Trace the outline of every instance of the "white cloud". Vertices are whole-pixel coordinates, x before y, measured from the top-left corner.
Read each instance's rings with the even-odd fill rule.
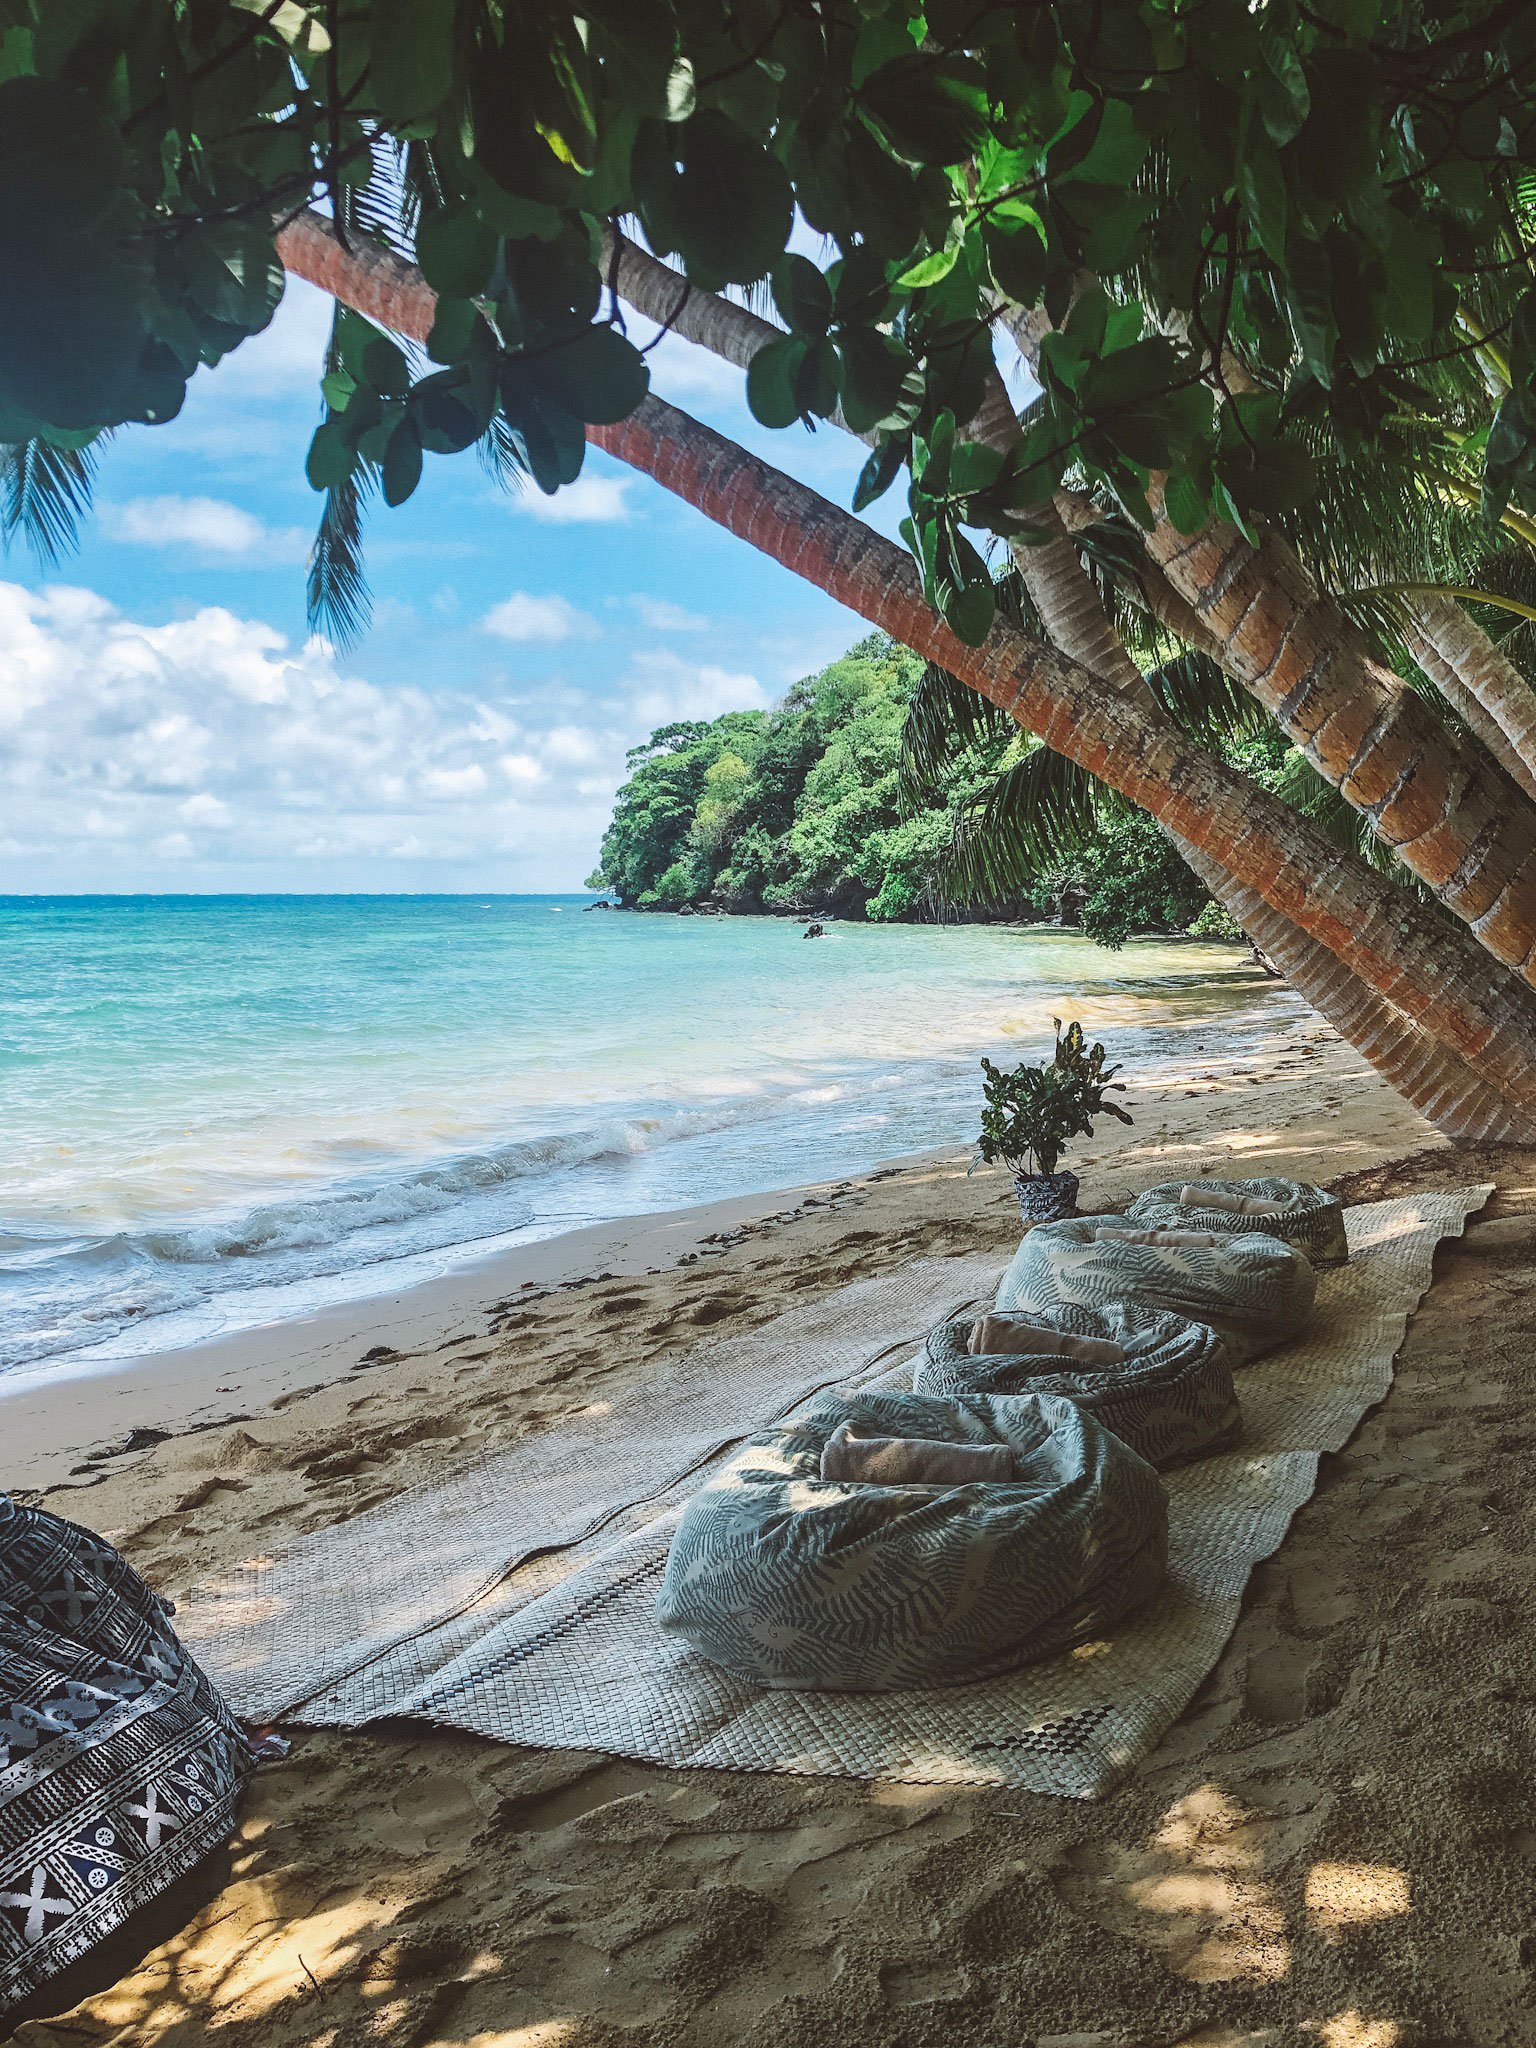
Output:
[[[55,586],[38,592],[0,581],[0,803],[9,889],[569,887],[590,869],[630,747],[662,723],[766,706],[772,693],[753,675],[647,648],[582,690],[558,674],[494,694],[369,681],[317,637],[299,647],[269,625],[216,606],[160,626],[138,623],[89,590]]]
[[[540,595],[518,591],[491,608],[481,622],[482,631],[511,642],[557,642],[576,637],[590,637],[598,631],[596,621],[559,595]]]
[[[556,523],[612,523],[626,520],[630,514],[627,499],[629,480],[622,477],[583,474],[550,497],[531,486],[519,492],[512,502],[515,507],[540,519]]]
[[[653,631],[693,633],[709,630],[710,622],[706,617],[664,600],[640,595],[635,598],[635,607],[644,625]]]
[[[302,528],[273,529],[231,501],[201,496],[160,495],[138,497],[118,505],[106,504],[101,507],[102,525],[110,538],[130,544],[155,547],[193,548],[202,553],[227,559],[232,567],[243,557],[248,567],[269,568],[274,559],[302,557],[308,543]]]
[[[685,719],[710,719],[728,710],[765,709],[771,698],[756,677],[709,664],[690,664],[668,650],[651,650],[636,655],[633,660],[632,694],[627,698],[627,709],[650,727]]]
[[[753,675],[685,661],[666,649],[644,651],[596,689],[578,690],[556,674],[511,696],[373,682],[359,675],[320,637],[298,647],[269,625],[216,606],[160,626],[139,623],[88,590],[58,586],[35,592],[0,581],[0,816],[4,821],[5,885],[14,889],[204,887],[569,887],[590,869],[630,747],[658,724],[766,703],[769,694]]]

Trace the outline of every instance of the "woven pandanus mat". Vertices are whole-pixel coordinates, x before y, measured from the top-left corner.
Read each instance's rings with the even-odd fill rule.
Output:
[[[242,1717],[267,1722],[304,1707],[303,1719],[348,1725],[391,1712],[443,1662],[580,1561],[600,1530],[604,1543],[656,1515],[690,1473],[826,1386],[858,1381],[921,1342],[931,1324],[992,1293],[1000,1267],[996,1258],[927,1259],[858,1282],[789,1310],[754,1332],[707,1342],[657,1366],[642,1383],[553,1429],[465,1462],[449,1479],[414,1489],[270,1557],[253,1558],[193,1590],[177,1610],[177,1630]]]
[[[668,1765],[1008,1786],[1077,1798],[1099,1795],[1149,1752],[1193,1696],[1230,1636],[1252,1567],[1272,1553],[1315,1486],[1320,1454],[1342,1447],[1368,1409],[1385,1396],[1409,1317],[1429,1286],[1435,1247],[1444,1236],[1457,1236],[1491,1191],[1487,1186],[1363,1205],[1346,1212],[1352,1263],[1320,1276],[1316,1313],[1305,1337],[1238,1373],[1244,1428],[1234,1448],[1170,1472],[1170,1572],[1160,1596],[1103,1642],[977,1685],[879,1695],[755,1690],[709,1664],[657,1627],[653,1610],[669,1542],[691,1480],[623,1528],[610,1524],[598,1548],[539,1563],[507,1581],[501,1611],[462,1616],[462,1640],[443,1640],[432,1670],[370,1711],[411,1715],[513,1743],[600,1751]],[[358,1718],[358,1699],[338,1698],[303,1718]],[[909,1366],[864,1376],[863,1384],[901,1384]],[[227,1685],[225,1670],[197,1644]]]

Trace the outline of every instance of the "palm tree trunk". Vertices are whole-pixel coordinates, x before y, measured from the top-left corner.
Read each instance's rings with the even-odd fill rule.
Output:
[[[1149,811],[1324,945],[1520,1104],[1536,1109],[1536,1014],[1524,987],[1499,974],[1459,930],[1421,912],[1359,857],[1343,854],[1308,820],[1187,740],[1169,721],[1105,689],[1087,670],[1002,624],[978,650],[963,646],[926,604],[908,555],[851,515],[653,396],[620,424],[590,429],[591,439],[904,643],[970,684],[1049,744]]]
[[[1497,974],[1461,934],[1426,917],[1365,863],[1341,853],[1306,820],[1188,742],[1171,724],[1126,698],[1108,696],[1091,673],[1002,625],[980,649],[965,648],[930,610],[905,553],[829,502],[653,396],[618,426],[589,429],[589,438],[986,695],[1028,729],[1164,821],[1199,852],[1213,857],[1278,913],[1306,932],[1443,1045],[1477,1067],[1481,1085],[1536,1113],[1536,1028],[1524,988]],[[426,338],[435,302],[419,273],[384,249],[344,252],[319,217],[300,217],[279,240],[284,264],[357,309],[411,338]]]
[[[1448,1136],[1470,1140],[1533,1134],[1533,1125],[1450,1050],[1370,989],[1332,953],[1234,879],[1212,855],[1171,833],[1172,843],[1250,937],[1281,966],[1294,986],[1415,1107]],[[1058,518],[1058,531],[1047,542],[1013,548],[1013,558],[1055,645],[1118,691],[1151,701],[1144,679],[1118,638]],[[676,272],[620,236],[616,272],[611,232],[603,250],[604,275],[614,275],[620,297],[650,318],[741,368],[781,331],[743,306],[689,288]],[[1220,660],[1223,648],[1202,617],[1170,583],[1157,563],[1148,561],[1148,605],[1177,636]],[[1000,378],[994,375],[981,414],[968,425],[968,437],[1007,447],[1018,437],[1018,422]],[[1058,514],[1072,515],[1074,494],[1058,493]]]
[[[1526,794],[1536,799],[1536,691],[1455,598],[1424,592],[1409,599],[1407,646],[1415,661]]]
[[[1279,965],[1295,988],[1416,1108],[1448,1136],[1465,1140],[1536,1136],[1536,1124],[1478,1076],[1467,1063],[1370,990],[1336,956],[1232,877],[1217,859],[1164,826],[1165,836],[1258,947]],[[1015,548],[1012,555],[1054,645],[1121,694],[1156,711],[1153,695],[1110,620],[1061,520],[1059,508],[1042,517],[1051,538]],[[973,436],[1005,449],[1019,436],[1017,422],[1009,406],[1005,424],[973,423]],[[1169,590],[1171,625],[1183,601]],[[1196,645],[1204,635],[1203,623],[1195,619]]]

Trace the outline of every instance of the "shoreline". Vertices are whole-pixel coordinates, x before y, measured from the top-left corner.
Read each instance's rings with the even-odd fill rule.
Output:
[[[30,1493],[99,1476],[154,1443],[248,1422],[366,1372],[375,1384],[390,1379],[393,1366],[487,1338],[499,1316],[564,1291],[689,1267],[857,1206],[876,1227],[918,1187],[958,1181],[950,1199],[958,1222],[982,1209],[1016,1219],[1008,1176],[993,1172],[968,1179],[969,1146],[902,1155],[857,1174],[598,1223],[462,1261],[444,1274],[168,1349],[115,1360],[59,1360],[0,1382],[1,1484]],[[1084,1182],[1079,1204],[1116,1204],[1153,1179],[1206,1169],[1307,1172],[1326,1149],[1337,1173],[1376,1164],[1382,1156],[1421,1152],[1444,1142],[1319,1020],[1309,1014],[1260,1024],[1226,1055],[1200,1051],[1140,1078],[1128,1071],[1125,1101],[1137,1120],[1130,1129],[1108,1122],[1072,1156]]]
[[[1135,1773],[1091,1803],[999,1788],[655,1767],[589,1752],[521,1747],[405,1719],[337,1729],[289,1726],[293,1752],[253,1778],[232,1844],[57,1983],[18,2030],[18,2047],[170,2048],[215,2037],[228,2048],[312,2048],[364,2039],[386,2048],[820,2048],[1028,2040],[1049,2048],[1324,2041],[1346,2048],[1518,2039],[1530,1992],[1525,1804],[1534,1758],[1517,1659],[1533,1618],[1530,1472],[1536,1468],[1536,1374],[1527,1337],[1536,1229],[1536,1150],[1449,1146],[1313,1018],[1129,1087],[1135,1127],[1101,1134],[1073,1154],[1086,1208],[1114,1207],[1153,1182],[1203,1171],[1282,1172],[1331,1184],[1348,1203],[1488,1180],[1499,1190],[1469,1237],[1444,1246],[1383,1401],[1318,1469],[1316,1493],[1249,1582],[1231,1640],[1191,1705]],[[542,1280],[510,1294],[493,1266],[373,1308],[386,1319],[310,1346],[313,1375],[247,1332],[247,1392],[290,1390],[142,1447],[82,1458],[112,1410],[80,1379],[34,1446],[48,1507],[102,1532],[167,1597],[462,1469],[465,1463],[643,1390],[660,1361],[917,1258],[1010,1255],[1021,1227],[1006,1175],[965,1176],[966,1154],[953,1149],[810,1190],[641,1218],[628,1246],[580,1233],[524,1249],[550,1261]],[[233,1387],[234,1342],[210,1349],[200,1398]]]

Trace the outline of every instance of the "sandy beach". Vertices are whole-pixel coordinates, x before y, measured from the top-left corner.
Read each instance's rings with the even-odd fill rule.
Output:
[[[295,1730],[292,1756],[257,1773],[231,1847],[30,2009],[15,2037],[30,2045],[218,2042],[233,2048],[714,2048],[714,2044],[1018,2044],[1018,2048],[1430,2048],[1536,2039],[1536,1808],[1531,1675],[1519,1641],[1536,1591],[1529,1302],[1536,1231],[1536,1157],[1507,1148],[1448,1147],[1316,1019],[1230,1052],[1211,1034],[1154,1087],[1127,1075],[1134,1128],[1109,1127],[1075,1156],[1084,1207],[1116,1207],[1149,1182],[1192,1173],[1284,1171],[1328,1183],[1353,1200],[1488,1179],[1498,1191],[1464,1243],[1443,1248],[1388,1399],[1324,1468],[1316,1497],[1251,1584],[1239,1627],[1211,1679],[1144,1768],[1094,1805],[995,1791],[668,1771],[582,1753],[520,1750],[400,1722],[349,1734]],[[647,1375],[657,1360],[918,1255],[1011,1250],[1019,1231],[1009,1183],[945,1152],[853,1180],[608,1226],[531,1246],[417,1290],[0,1399],[8,1484],[109,1536],[173,1599],[210,1570],[372,1506],[479,1449],[515,1440]]]

